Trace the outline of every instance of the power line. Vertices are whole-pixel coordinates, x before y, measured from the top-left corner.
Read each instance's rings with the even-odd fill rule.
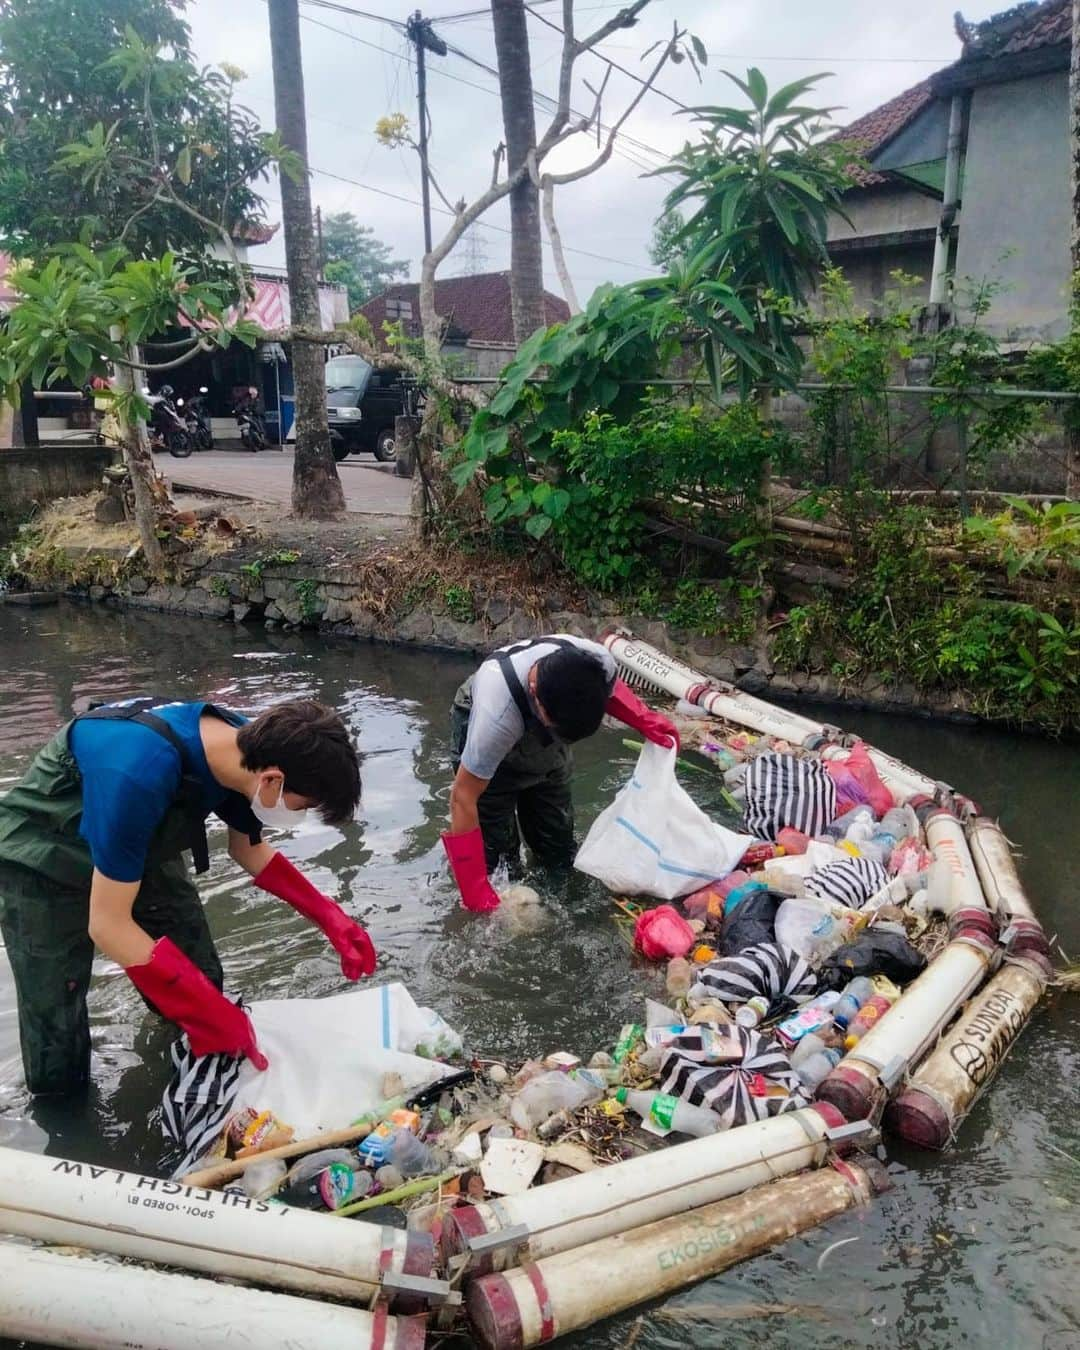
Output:
[[[312,166],[312,171],[320,176],[344,183],[354,187],[416,207],[420,205],[419,201],[401,194],[358,181],[341,174],[325,170]],[[563,251],[637,270],[641,270],[642,264],[634,263],[570,246],[564,244]],[[509,228],[478,220],[475,225],[507,235],[512,233]],[[442,207],[432,206],[433,212],[453,218],[454,213]],[[544,246],[551,247],[545,239]]]
[[[670,157],[669,153],[658,149],[620,131],[616,139],[624,144],[617,152],[640,170],[651,171],[656,165],[642,162],[627,153],[626,146],[655,157],[658,161],[667,162]],[[332,10],[340,13],[387,23],[404,31],[405,26],[397,21],[370,14],[330,0],[303,0],[304,4]],[[409,57],[391,52],[346,30],[338,28],[307,15],[302,15],[306,22],[403,61],[408,61]],[[448,49],[460,58],[498,79],[498,70],[453,44],[447,43]],[[479,85],[433,66],[430,73],[497,97],[499,90]],[[533,101],[540,110],[549,113],[557,109],[557,101],[534,90]],[[582,117],[571,109],[574,116]],[[601,130],[609,130],[601,124]],[[641,83],[645,82],[630,74]]]
[[[602,54],[599,49],[594,47],[589,49],[589,54],[604,62],[611,68],[618,71],[638,84],[644,86],[648,86],[651,91],[683,111],[691,111],[688,106],[659,88],[655,84],[651,85],[633,72]],[[537,12],[532,6],[527,4],[524,8],[535,18],[556,32],[565,37],[564,30],[545,16]]]

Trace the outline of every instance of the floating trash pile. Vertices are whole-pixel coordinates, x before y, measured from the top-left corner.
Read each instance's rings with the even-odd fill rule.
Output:
[[[886,1191],[881,1130],[926,1147],[945,1148],[1018,1035],[1052,975],[1046,939],[1022,891],[1005,838],[972,802],[836,730],[713,683],[622,633],[607,640],[625,673],[677,702],[681,768],[708,775],[738,825],[710,820],[676,779],[676,751],[645,744],[630,781],[590,830],[576,863],[611,889],[614,918],[643,967],[643,1012],[607,1044],[538,1047],[536,1059],[513,1064],[469,1057],[455,1031],[396,984],[326,999],[254,1004],[251,1016],[272,1068],[263,1074],[222,1058],[216,1073],[179,1056],[163,1114],[178,1158],[172,1182],[113,1173],[106,1186],[73,1163],[0,1151],[0,1228],[24,1238],[79,1246],[174,1267],[167,1281],[224,1273],[254,1282],[253,1326],[280,1302],[290,1345],[419,1346],[438,1332],[464,1332],[487,1350],[537,1345],[719,1272]],[[60,1254],[0,1243],[13,1278],[59,1278]],[[539,906],[536,894],[517,886],[504,902],[526,925]],[[295,1329],[295,1303],[319,1310],[305,1334]],[[20,1324],[32,1335],[38,1311],[31,1303]]]

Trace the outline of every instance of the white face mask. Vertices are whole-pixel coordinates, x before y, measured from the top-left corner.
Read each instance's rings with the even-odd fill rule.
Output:
[[[260,799],[260,794],[263,784],[260,780],[251,799],[251,808],[258,821],[266,827],[281,829],[294,829],[303,823],[307,815],[307,808],[296,810],[288,807],[284,802],[284,781],[281,782],[278,800],[274,806],[270,807],[265,806]]]

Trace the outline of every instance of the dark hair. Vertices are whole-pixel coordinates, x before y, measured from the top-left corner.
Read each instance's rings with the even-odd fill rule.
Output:
[[[574,648],[561,648],[537,661],[535,695],[560,739],[573,742],[593,734],[599,728],[611,690],[609,676],[600,660],[588,652]]]
[[[333,710],[313,700],[296,699],[275,705],[238,729],[237,742],[244,768],[256,772],[269,768],[281,769],[286,790],[299,795],[314,803],[325,823],[337,825],[352,819],[361,797],[359,757],[341,717]]]

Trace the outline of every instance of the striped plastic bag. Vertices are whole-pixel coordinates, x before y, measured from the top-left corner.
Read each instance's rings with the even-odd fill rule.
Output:
[[[744,781],[745,805],[743,823],[745,828],[759,839],[775,840],[780,830],[786,827],[795,829],[812,838],[818,836],[836,816],[836,788],[823,763],[815,759],[802,759],[790,754],[768,752],[751,760]]]
[[[575,859],[575,868],[602,881],[615,894],[648,895],[667,900],[691,893],[731,872],[753,840],[714,823],[677,783],[675,774],[676,750],[645,742],[632,777],[593,824]]]

